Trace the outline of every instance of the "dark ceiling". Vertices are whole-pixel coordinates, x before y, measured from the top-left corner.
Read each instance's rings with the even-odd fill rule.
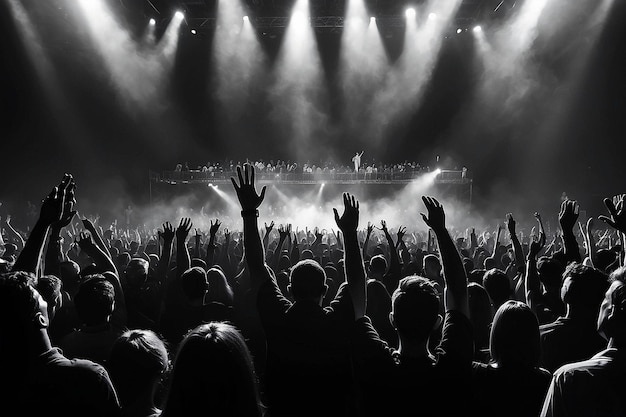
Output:
[[[141,11],[145,17],[153,18],[165,25],[176,10],[184,11],[186,21],[189,26],[200,29],[211,29],[214,25],[218,0],[144,0],[140,3]],[[253,25],[260,29],[273,28],[285,28],[295,0],[245,0],[246,7]],[[468,26],[476,22],[499,18],[504,16],[512,9],[519,6],[521,0],[462,0],[461,4],[456,15],[456,24]],[[341,30],[348,0],[310,0],[311,18],[311,24],[317,29]],[[370,14],[378,19],[380,26],[396,26],[403,25],[404,11],[409,7],[424,4],[425,0],[365,0],[366,6]],[[128,8],[130,2],[122,2]],[[137,7],[139,3],[134,3],[133,7]]]

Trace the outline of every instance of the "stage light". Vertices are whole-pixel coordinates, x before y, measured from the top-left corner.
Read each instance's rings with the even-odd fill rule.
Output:
[[[482,30],[481,26],[478,26],[474,27],[473,31],[476,33],[478,33],[482,31]]]
[[[374,17],[370,17],[370,24],[375,24],[376,22],[376,18]]]
[[[416,13],[415,9],[411,8],[408,8],[405,13],[406,17],[411,19],[416,17]]]
[[[437,168],[435,171],[435,172],[437,175],[441,173],[442,171],[442,169],[441,168]]]
[[[436,19],[437,15],[434,13],[430,13],[429,15],[429,19],[431,20]]]
[[[462,29],[458,28],[456,32],[458,34],[462,33]]]
[[[249,18],[246,14],[246,16],[243,16],[243,21],[245,22],[249,22]]]
[[[174,14],[175,18],[182,20],[183,18],[184,20],[184,15],[182,11],[176,11],[175,16]]]
[[[194,29],[193,28],[190,32],[192,33],[190,34],[196,35],[197,33],[198,32]]]
[[[153,18],[152,17],[149,21],[149,23],[152,27],[153,26],[156,24],[156,20]]]

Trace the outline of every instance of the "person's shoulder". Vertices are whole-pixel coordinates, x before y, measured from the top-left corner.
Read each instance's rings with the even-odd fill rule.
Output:
[[[563,365],[554,372],[553,377],[558,381],[565,382],[572,378],[583,378],[587,377],[592,378],[600,372],[610,364],[611,360],[609,357],[604,356],[604,352],[602,352],[591,358],[586,360]]]
[[[47,359],[46,366],[49,369],[55,369],[60,373],[67,374],[65,375],[71,374],[75,383],[83,379],[110,379],[104,366],[88,359],[71,359],[66,357],[60,349],[55,348],[49,354]]]
[[[570,320],[562,317],[559,317],[554,320],[548,323],[540,325],[539,329],[542,337],[550,336],[555,333],[558,333],[568,326]]]

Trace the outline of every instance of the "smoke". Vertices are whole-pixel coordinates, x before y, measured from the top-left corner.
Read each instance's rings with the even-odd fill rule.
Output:
[[[108,71],[112,84],[127,110],[132,113],[138,110],[158,113],[166,108],[165,92],[166,92],[178,42],[179,29],[183,19],[182,15],[176,15],[171,21],[161,39],[157,45],[144,45],[134,40],[129,32],[119,21],[103,0],[79,0],[78,4],[90,31],[91,38]]]
[[[328,137],[330,130],[328,110],[328,92],[325,84],[321,62],[314,33],[309,21],[308,0],[298,0],[294,6],[290,22],[274,69],[272,85],[268,93],[271,105],[270,117],[275,124],[277,132],[284,139],[296,160],[307,160],[313,155],[320,155],[318,144],[319,138]]]

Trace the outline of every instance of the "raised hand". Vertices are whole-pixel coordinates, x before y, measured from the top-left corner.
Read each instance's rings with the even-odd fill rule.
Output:
[[[561,207],[559,214],[559,222],[563,231],[572,232],[575,224],[576,224],[579,214],[579,206],[577,202],[573,200],[567,200],[562,202]]]
[[[388,233],[387,225],[385,220],[381,220],[381,226],[380,230],[381,230],[386,233]]]
[[[236,181],[232,176],[231,180],[237,194],[243,212],[250,212],[256,210],[262,203],[265,195],[266,187],[263,187],[260,194],[258,194],[255,188],[255,176],[254,167],[246,162],[243,172],[240,166],[237,167],[237,172],[239,183],[238,185]]]
[[[175,232],[176,236],[179,241],[185,241],[192,227],[192,223],[190,218],[182,218],[178,227]]]
[[[90,234],[85,232],[81,232],[76,239],[76,244],[86,253],[88,253],[96,247],[95,243],[94,243]]]
[[[229,242],[231,237],[231,233],[230,233],[229,229],[225,228],[224,231],[225,242]]]
[[[57,229],[61,229],[68,226],[70,224],[77,213],[78,212],[74,210],[70,210],[68,211],[64,211],[60,220],[56,222],[53,223],[52,226]],[[7,223],[10,218],[10,216],[8,216]]]
[[[423,201],[428,213],[428,217],[424,213],[420,213],[423,220],[432,230],[436,232],[441,231],[445,229],[445,215],[443,207],[434,197],[422,196],[422,201]]]
[[[287,227],[286,227],[281,224],[278,229],[279,235],[279,239],[282,240],[286,239],[290,232]]]
[[[406,232],[406,227],[400,226],[399,227],[397,233],[397,238],[398,242],[402,241],[403,238]]]
[[[344,234],[349,233],[356,233],[358,227],[359,215],[359,203],[354,196],[347,193],[343,193],[344,210],[343,215],[340,217],[336,208],[333,208],[334,215],[336,223],[339,228]]]
[[[613,199],[605,198],[603,201],[609,213],[610,217],[602,215],[597,218],[622,233],[626,233],[626,209],[625,204],[626,194],[622,194],[613,197]]]
[[[371,234],[374,228],[374,225],[369,222],[368,221],[366,232],[367,232],[367,236],[368,238]]]
[[[274,221],[271,221],[269,225],[265,222],[264,225],[265,223],[266,234],[269,234],[275,225]]]
[[[215,235],[217,232],[221,224],[217,218],[215,221],[216,222],[210,221],[210,233],[211,235]]]
[[[65,174],[61,182],[58,186],[55,186],[48,196],[43,200],[40,213],[40,219],[46,226],[58,222],[69,217],[73,209],[75,202],[74,194],[75,184],[71,174]]]
[[[164,242],[169,242],[173,241],[175,234],[175,232],[173,227],[170,222],[165,222],[163,225],[163,231],[158,231],[158,236],[164,240]]]
[[[546,237],[543,231],[539,234],[539,239],[532,239],[529,248],[529,252],[528,257],[533,259],[537,259],[536,258],[541,250],[545,245],[546,241]]]
[[[515,235],[516,231],[516,223],[511,213],[506,214],[506,226],[511,236]]]

